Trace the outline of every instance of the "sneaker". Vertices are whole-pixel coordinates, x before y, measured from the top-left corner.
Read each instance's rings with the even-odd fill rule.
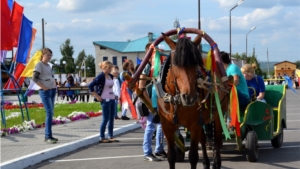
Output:
[[[126,116],[122,116],[121,119],[124,120],[129,120],[131,119]]]
[[[57,141],[58,141],[58,139],[53,137],[50,138]]]
[[[51,138],[47,138],[46,140],[45,138],[45,142],[52,144],[55,144],[57,141]]]
[[[162,152],[154,153],[154,156],[161,158],[167,158],[167,153],[163,150]]]
[[[144,156],[144,160],[147,161],[153,162],[151,161],[155,162],[160,161],[162,160],[156,157],[152,154]]]
[[[115,120],[120,120],[121,118],[120,119],[117,115],[115,118]]]

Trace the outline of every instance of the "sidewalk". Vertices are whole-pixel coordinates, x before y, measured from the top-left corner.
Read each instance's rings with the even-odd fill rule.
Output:
[[[44,129],[36,129],[31,131],[25,132],[19,134],[15,134],[9,135],[5,137],[1,137],[1,162],[0,169],[15,169],[24,168],[38,163],[42,161],[77,149],[91,144],[97,143],[99,139],[99,132],[100,124],[102,116],[98,117],[90,118],[91,119],[73,122],[66,124],[56,125],[52,127],[53,132],[53,136],[57,137],[60,140],[55,144],[48,144],[44,142]],[[115,120],[114,129],[114,134],[117,138],[117,135],[136,129],[140,127],[140,125],[136,124],[134,120]]]
[[[16,169],[23,168],[39,163],[43,161],[62,154],[73,151],[80,148],[88,145],[97,143],[99,139],[99,132],[100,124],[102,120],[102,116],[94,117],[87,120],[82,120],[69,123],[65,124],[56,125],[52,126],[53,136],[60,140],[55,144],[48,144],[44,142],[44,128],[40,129],[36,129],[18,134],[9,135],[5,137],[1,137],[1,162],[0,169]],[[136,129],[140,127],[140,125],[136,124],[134,120],[115,120],[114,127],[114,136],[118,137],[117,135]],[[8,101],[17,101],[13,98],[9,97]],[[29,97],[29,101],[37,98],[33,97]]]

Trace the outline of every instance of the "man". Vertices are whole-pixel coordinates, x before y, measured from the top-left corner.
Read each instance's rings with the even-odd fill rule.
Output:
[[[148,117],[147,115],[147,122],[144,135],[143,147],[144,155],[144,160],[147,161],[161,161],[161,159],[156,157],[162,157],[166,159],[167,155],[163,148],[163,144],[162,139],[163,141],[163,135],[162,128],[160,123],[156,124],[152,122],[154,115],[150,112]],[[150,58],[141,75],[140,76],[141,79],[145,79],[145,77],[150,77],[151,66],[151,62],[152,58]],[[152,86],[148,86],[147,90],[144,90],[144,95],[149,102],[151,102],[152,90]],[[151,144],[152,138],[152,136],[155,131],[156,129],[156,147],[153,155]],[[142,91],[146,86],[147,81],[145,80],[140,80],[139,83],[139,87]],[[147,53],[151,44],[152,43],[148,43],[145,48],[146,48],[146,53]],[[158,107],[154,107],[155,110]]]
[[[246,107],[250,101],[249,93],[246,81],[239,67],[234,64],[231,63],[231,60],[228,53],[224,52],[221,52],[221,57],[224,67],[226,71],[227,76],[233,76],[234,82],[233,82],[237,89],[238,96],[239,102],[239,107],[242,108]]]

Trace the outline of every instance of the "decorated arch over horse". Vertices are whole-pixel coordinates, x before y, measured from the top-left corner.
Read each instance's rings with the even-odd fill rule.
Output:
[[[198,38],[202,38],[204,39],[209,43],[212,48],[212,53],[214,56],[216,63],[216,65],[218,68],[222,77],[221,80],[225,86],[228,86],[227,82],[226,84],[227,78],[226,73],[224,68],[221,62],[220,55],[220,53],[217,45],[209,35],[202,30],[201,30],[194,28],[182,28],[182,31],[179,33],[190,33],[199,35],[201,36]],[[150,48],[148,52],[146,53],[145,57],[139,67],[137,71],[134,75],[132,79],[133,80],[129,82],[129,87],[132,88],[138,79],[141,74],[142,70],[143,70],[152,54],[153,50],[153,48]],[[163,37],[161,34],[153,43],[152,42],[153,46],[157,46],[159,44],[163,41],[164,41]],[[177,34],[177,29],[173,29],[164,33],[165,35],[169,36]]]

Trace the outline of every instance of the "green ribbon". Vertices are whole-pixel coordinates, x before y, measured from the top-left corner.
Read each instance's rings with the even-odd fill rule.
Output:
[[[154,63],[154,68],[153,77],[158,77],[160,68],[160,53],[157,49],[155,55],[155,56],[154,60],[155,58]]]
[[[223,116],[220,103],[219,96],[217,92],[215,90],[214,95],[215,93],[215,98],[217,106],[219,117],[223,131],[223,132],[225,136],[226,141],[227,139],[231,139],[228,129],[226,126]]]

